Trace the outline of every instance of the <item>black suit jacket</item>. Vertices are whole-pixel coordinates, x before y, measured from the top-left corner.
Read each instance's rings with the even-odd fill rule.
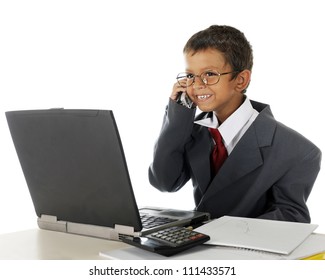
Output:
[[[194,123],[195,109],[189,109],[170,100],[164,119],[162,129],[154,149],[154,158],[149,170],[149,180],[153,186],[162,191],[172,192],[181,189],[191,178],[194,189],[194,197],[197,210],[209,212],[214,219],[224,215],[283,220],[301,222],[311,222],[306,202],[320,169],[321,152],[314,144],[298,133],[275,120],[269,106],[251,100],[252,105],[260,113],[235,147],[215,177],[212,176],[210,166],[210,154],[213,146],[213,142],[207,128]],[[210,113],[202,113],[196,119],[200,119],[210,117]]]

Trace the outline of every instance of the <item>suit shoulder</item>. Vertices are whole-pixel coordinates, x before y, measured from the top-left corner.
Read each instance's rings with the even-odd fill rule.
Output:
[[[313,148],[318,148],[314,143],[305,136],[299,132],[290,127],[289,127],[282,123],[278,121],[276,121],[276,131],[275,136],[276,136],[278,140],[282,140],[291,145],[295,146],[296,145],[308,147]]]
[[[252,101],[255,109],[259,109],[259,114],[254,123],[255,127],[258,132],[258,136],[260,144],[267,146],[271,141],[280,142],[285,145],[285,143],[293,147],[302,145],[306,145],[306,147],[318,149],[319,150],[317,146],[301,133],[275,119],[272,113],[271,109],[269,105]]]

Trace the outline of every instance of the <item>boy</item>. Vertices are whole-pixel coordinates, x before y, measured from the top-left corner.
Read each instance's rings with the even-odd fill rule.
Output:
[[[253,59],[251,46],[242,32],[232,27],[215,25],[193,35],[185,45],[184,50],[186,72],[178,75],[166,111],[162,128],[154,149],[154,158],[149,170],[149,179],[151,184],[161,191],[173,192],[179,190],[191,179],[193,184],[196,210],[209,212],[214,219],[226,215],[300,222],[311,222],[306,202],[320,169],[321,151],[312,143],[301,135],[275,120],[268,105],[249,100],[245,93],[250,82]],[[195,117],[197,106],[202,112]],[[214,134],[220,137],[215,139]]]

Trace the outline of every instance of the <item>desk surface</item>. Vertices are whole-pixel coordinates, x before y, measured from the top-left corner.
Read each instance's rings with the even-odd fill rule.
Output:
[[[121,242],[83,236],[59,232],[50,231],[38,229],[28,230],[0,235],[0,259],[5,260],[38,260],[42,259],[53,260],[67,260],[71,259],[78,260],[87,260],[106,259],[98,254],[103,250],[107,251],[125,248],[130,246]]]
[[[96,260],[101,260],[109,258],[118,259],[165,259],[165,257],[136,248],[118,241],[114,241],[66,233],[36,229],[28,230],[0,235],[0,260]],[[232,248],[224,248],[216,246],[198,246],[178,255],[172,258],[179,259],[260,259],[274,259],[267,254],[256,253],[252,252],[247,254],[246,250],[242,251],[237,251]],[[306,247],[315,246],[320,251],[325,251],[325,234],[312,234],[310,240],[305,242],[300,246],[300,250],[306,251]],[[299,249],[297,253],[300,254]]]

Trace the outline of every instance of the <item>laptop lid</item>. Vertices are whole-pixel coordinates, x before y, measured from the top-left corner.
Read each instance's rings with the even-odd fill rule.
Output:
[[[135,231],[141,231],[142,227],[138,209],[132,188],[121,142],[112,111],[106,110],[81,110],[51,109],[49,110],[31,110],[6,112],[7,121],[36,212],[37,216],[45,215],[54,216],[59,220],[67,221],[80,224],[88,224],[114,228],[115,224],[132,226]]]

